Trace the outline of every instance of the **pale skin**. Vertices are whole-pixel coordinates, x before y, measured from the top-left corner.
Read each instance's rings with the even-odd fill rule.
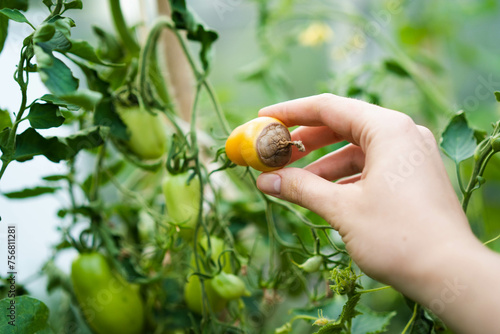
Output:
[[[286,102],[263,108],[258,115],[275,117],[288,126],[300,125],[292,134],[292,140],[302,140],[307,152],[293,151],[292,162],[321,147],[345,140],[352,143],[323,157],[304,168],[288,168],[261,174],[257,180],[258,189],[268,194],[300,205],[317,213],[339,232],[352,259],[366,274],[379,281],[388,284],[415,301],[432,310],[456,333],[500,333],[500,255],[486,248],[473,234],[446,172],[434,137],[427,128],[417,125],[407,116],[402,113],[355,100],[326,94]]]

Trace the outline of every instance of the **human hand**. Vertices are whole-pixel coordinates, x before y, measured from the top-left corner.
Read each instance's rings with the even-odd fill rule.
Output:
[[[470,230],[468,222],[448,178],[434,137],[428,129],[417,125],[405,114],[359,101],[328,94],[323,94],[266,107],[259,112],[259,116],[272,116],[282,121],[288,126],[302,125],[292,132],[292,140],[301,140],[307,149],[304,153],[294,151],[292,162],[314,150],[346,139],[350,144],[314,162],[303,169],[289,168],[261,174],[257,180],[257,185],[263,192],[303,206],[319,214],[339,232],[351,257],[365,273],[378,280],[391,285],[410,296],[420,293],[415,283],[435,269],[443,259],[438,254],[448,255],[459,249],[481,246]]]

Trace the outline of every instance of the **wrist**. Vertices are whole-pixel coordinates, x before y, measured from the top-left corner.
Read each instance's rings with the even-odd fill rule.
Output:
[[[489,316],[491,309],[498,309],[500,305],[498,299],[500,267],[500,256],[487,248],[475,239],[466,241],[444,243],[441,248],[427,255],[428,260],[414,267],[416,269],[407,272],[407,281],[394,287],[401,292],[430,310],[444,321],[456,333],[474,333],[478,331],[485,333],[495,332],[494,328],[500,328],[500,319],[495,319]]]

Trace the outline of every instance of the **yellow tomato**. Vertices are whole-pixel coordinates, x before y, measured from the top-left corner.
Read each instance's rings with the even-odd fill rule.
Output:
[[[265,172],[272,171],[283,167],[290,162],[292,152],[290,147],[293,145],[297,146],[299,150],[303,150],[303,146],[301,142],[292,142],[290,133],[285,125],[280,121],[271,117],[259,117],[237,127],[231,134],[227,140],[225,147],[227,157],[233,162],[238,165],[245,166],[249,166],[257,170]]]

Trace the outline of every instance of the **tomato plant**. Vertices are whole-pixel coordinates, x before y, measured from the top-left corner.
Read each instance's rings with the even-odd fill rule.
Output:
[[[6,53],[19,40],[16,64],[9,67],[20,92],[15,108],[0,109],[1,188],[9,202],[46,195],[59,199],[57,242],[42,269],[51,298],[50,309],[39,300],[26,296],[15,297],[24,318],[22,331],[64,333],[318,333],[445,332],[441,323],[428,311],[364,275],[351,260],[338,233],[322,219],[307,210],[262,194],[255,186],[257,171],[271,171],[289,165],[293,149],[304,150],[300,142],[293,142],[288,128],[278,119],[256,116],[259,107],[319,92],[333,92],[406,112],[435,131],[442,129],[441,145],[459,196],[478,236],[493,248],[498,234],[498,206],[489,202],[499,194],[499,175],[492,166],[499,166],[500,122],[494,123],[491,131],[478,130],[499,119],[489,100],[500,99],[493,79],[475,89],[463,84],[454,93],[473,92],[453,107],[453,88],[444,81],[459,82],[446,67],[468,59],[488,59],[452,36],[463,36],[460,5],[449,0],[427,12],[426,7],[400,3],[397,11],[373,2],[348,3],[292,0],[215,1],[205,3],[181,0],[159,1],[154,20],[144,16],[137,24],[121,8],[133,2],[113,0],[96,3],[70,0],[33,0],[0,1],[0,52]],[[42,158],[54,163],[54,169],[38,183],[25,188],[4,190],[5,181],[13,179],[10,169],[35,168]],[[346,143],[340,143],[315,151],[291,166],[301,167]],[[491,1],[481,0],[469,6],[486,20],[494,9]],[[35,295],[38,276],[17,284],[18,295]],[[2,298],[9,295],[9,278],[0,272]],[[47,91],[36,97],[32,83],[39,79]],[[457,48],[439,56],[439,46],[453,45]],[[71,269],[63,266],[68,255],[76,256]],[[202,22],[198,12],[210,22],[210,26]],[[92,17],[92,29],[83,16]],[[18,222],[30,227],[33,220]],[[11,305],[8,297],[0,305]],[[465,112],[449,113],[464,107]]]

